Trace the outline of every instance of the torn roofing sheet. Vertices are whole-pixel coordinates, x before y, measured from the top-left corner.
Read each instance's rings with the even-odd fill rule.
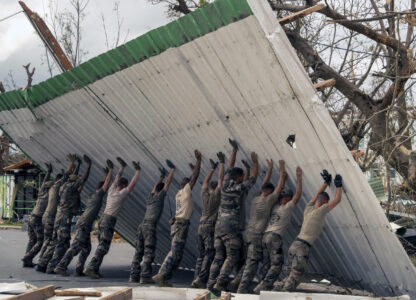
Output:
[[[320,171],[325,167],[332,173],[342,173],[345,185],[342,203],[327,216],[324,231],[313,247],[308,272],[332,275],[344,282],[368,289],[380,296],[406,294],[416,297],[416,271],[391,228],[378,202],[360,169],[355,163],[325,107],[317,96],[313,86],[266,0],[219,0],[184,17],[148,33],[97,57],[71,70],[23,91],[14,91],[0,95],[0,121],[2,129],[37,163],[53,162],[56,171],[65,166],[65,157],[68,152],[89,154],[93,159],[92,173],[83,193],[83,200],[103,176],[101,169],[106,159],[120,156],[129,161],[140,160],[143,170],[137,186],[126,202],[117,223],[117,230],[130,242],[134,241],[136,229],[144,214],[145,200],[158,176],[157,168],[163,165],[166,158],[171,159],[178,167],[158,228],[157,261],[161,261],[170,248],[169,228],[168,221],[175,211],[174,197],[182,177],[190,175],[188,163],[193,160],[193,149],[198,148],[204,155],[201,176],[193,192],[196,203],[182,264],[186,269],[194,266],[197,253],[195,244],[200,213],[200,184],[209,169],[209,158],[214,158],[217,151],[230,152],[228,137],[237,139],[242,147],[238,159],[249,159],[249,152],[255,149],[259,154],[262,172],[266,170],[265,158],[285,159],[288,167],[289,183],[293,188],[296,165],[304,169],[303,197],[296,209],[289,228],[284,237],[286,250],[301,228],[303,207],[321,184]],[[285,141],[290,134],[296,134],[296,149],[289,146]],[[332,185],[328,191],[332,196],[336,190]],[[127,171],[128,177],[134,173],[131,166]],[[273,182],[277,183],[277,175],[273,174]]]

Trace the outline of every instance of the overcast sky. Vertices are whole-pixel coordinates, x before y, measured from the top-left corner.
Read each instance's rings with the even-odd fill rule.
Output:
[[[45,50],[40,39],[24,14],[20,14],[0,22],[0,79],[5,83],[9,81],[7,73],[11,70],[18,86],[24,86],[26,82],[26,73],[21,65],[29,63],[36,68],[33,84],[40,82],[50,77],[46,65],[42,65],[42,56]],[[107,50],[105,40],[104,30],[102,26],[101,13],[106,17],[106,26],[110,41],[115,38],[116,16],[113,10],[115,0],[90,0],[87,9],[87,13],[83,26],[83,38],[82,47],[89,52],[85,60],[93,57]],[[165,24],[169,21],[165,13],[166,7],[162,5],[151,5],[147,0],[120,0],[120,15],[124,20],[122,30],[123,38],[129,29],[127,41],[132,39],[150,30]],[[0,19],[22,10],[17,0],[1,0]],[[28,7],[43,17],[48,10],[48,0],[26,0],[25,2]],[[69,5],[69,0],[53,0],[59,4],[58,8],[62,10]]]

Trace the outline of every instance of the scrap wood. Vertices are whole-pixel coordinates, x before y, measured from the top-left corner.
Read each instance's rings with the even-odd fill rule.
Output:
[[[210,293],[211,292],[208,291],[204,292],[204,293],[200,295],[193,299],[196,300],[210,300]]]
[[[107,296],[101,298],[100,300],[128,300],[132,299],[133,291],[132,293],[132,288],[125,288],[121,290],[113,293]]]
[[[231,293],[227,293],[223,295],[220,297],[216,299],[220,300],[231,300]]]
[[[316,90],[321,91],[328,87],[335,85],[336,81],[334,78],[332,78],[330,79],[316,83],[314,86]]]
[[[313,6],[295,13],[279,19],[279,23],[282,25],[284,25],[290,23],[306,16],[312,13],[320,10],[324,8],[326,6],[323,4],[320,4]]]
[[[44,287],[40,288],[18,295],[7,298],[5,299],[8,300],[44,300],[51,297],[55,295],[55,289],[54,285],[49,285]]]
[[[99,292],[87,291],[82,291],[75,289],[69,289],[67,290],[56,290],[55,293],[56,296],[77,296],[96,297],[101,297],[103,293]]]

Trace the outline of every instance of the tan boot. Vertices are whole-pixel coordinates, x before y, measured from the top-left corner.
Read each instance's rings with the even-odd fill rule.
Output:
[[[166,282],[163,275],[159,273],[157,274],[152,277],[153,281],[161,287],[171,287],[171,285]]]

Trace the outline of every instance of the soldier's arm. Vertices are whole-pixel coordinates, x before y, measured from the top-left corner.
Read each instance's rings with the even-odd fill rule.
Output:
[[[159,183],[163,182],[163,181],[166,176],[167,171],[166,170],[165,168],[159,168],[160,174],[159,178],[158,179],[155,183],[152,190],[152,194],[154,194],[156,192],[156,188]]]
[[[229,164],[229,168],[233,168],[235,166],[236,158],[237,153],[239,149],[238,144],[236,140],[233,140],[229,139],[229,142],[233,148],[233,150],[232,154],[230,158]]]
[[[328,171],[324,169],[320,175],[321,175],[324,181],[324,183],[317,192],[310,202],[311,204],[315,203],[319,194],[325,191],[328,186],[329,186],[332,179],[332,175],[328,173]]]
[[[247,181],[250,176],[250,166],[246,160],[241,160],[241,161],[245,168],[244,176],[243,180],[246,181]]]
[[[67,168],[66,173],[71,175],[74,170],[74,165],[75,159],[74,155],[70,154],[67,155],[67,156],[70,162]]]
[[[52,171],[52,165],[47,163],[46,164],[47,172],[43,180],[41,187],[41,189],[43,188],[45,184],[49,179],[50,175]]]
[[[218,184],[217,188],[219,188],[221,189],[224,179],[225,161],[225,157],[223,153],[221,152],[217,153],[217,155],[220,162],[218,173]]]
[[[206,176],[203,182],[202,187],[203,188],[209,188],[209,184],[214,173],[216,168],[217,168],[218,164],[219,163],[215,163],[211,158],[210,160],[211,168],[207,175]]]
[[[72,174],[77,175],[79,174],[80,164],[81,166],[82,162],[80,158],[76,155],[74,155],[75,159],[76,164],[77,163],[74,169]]]
[[[139,178],[139,176],[141,168],[139,162],[133,162],[133,165],[135,169],[136,170],[134,175],[130,183],[127,188],[129,193],[130,192],[131,192],[135,186]]]
[[[173,179],[173,176],[176,168],[173,164],[170,166],[171,168],[165,183],[164,190],[167,192],[171,183]]]
[[[253,169],[251,177],[255,178],[253,179],[256,180],[257,180],[258,174],[258,157],[256,153],[252,151],[251,156],[253,164]]]
[[[279,160],[279,176],[278,183],[275,189],[274,194],[275,192],[278,196],[281,193],[285,185],[286,177],[287,179],[287,174],[285,168],[285,161],[283,160]]]
[[[91,166],[91,162],[90,158],[86,155],[84,155],[84,159],[87,164],[87,168],[81,180],[80,187],[79,185],[78,191],[81,192],[83,188],[84,184],[85,184],[89,177]]]
[[[302,169],[299,167],[297,167],[296,171],[297,181],[296,190],[294,195],[292,199],[292,200],[295,206],[296,205],[302,194]]]
[[[328,206],[329,204],[329,210],[331,210],[335,208],[341,201],[342,193],[342,179],[341,175],[338,174],[335,176],[334,183],[336,187],[336,192],[335,196],[333,200],[329,201]]]
[[[192,190],[196,182],[200,172],[201,161],[202,159],[201,153],[197,150],[195,150],[196,163],[190,182],[190,187]]]
[[[272,174],[273,166],[273,161],[271,158],[270,160],[266,159],[266,161],[268,165],[268,169],[265,176],[261,186],[261,188],[263,188],[265,184],[269,182]]]
[[[112,161],[108,159],[107,161],[108,171],[105,178],[104,183],[102,188],[105,193],[108,189],[111,181],[112,175],[113,170],[114,166]]]

